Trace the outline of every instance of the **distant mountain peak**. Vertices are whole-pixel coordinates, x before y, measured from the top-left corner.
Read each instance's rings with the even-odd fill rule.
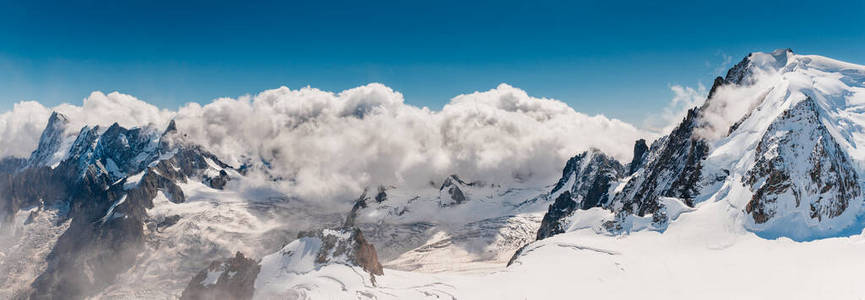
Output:
[[[29,167],[46,166],[50,166],[57,163],[62,159],[64,143],[64,139],[70,122],[68,117],[58,112],[54,111],[49,118],[46,126],[41,135],[37,149],[32,152],[27,164]]]

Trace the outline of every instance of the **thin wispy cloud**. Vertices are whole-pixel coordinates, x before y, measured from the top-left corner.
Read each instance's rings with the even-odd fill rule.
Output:
[[[677,85],[671,85],[670,90],[673,94],[672,98],[664,108],[659,112],[650,112],[642,124],[647,130],[661,134],[669,133],[676,125],[678,125],[685,116],[688,110],[703,103],[708,92],[706,88],[703,84],[699,84],[696,88],[687,86]]]
[[[723,51],[719,50],[715,52],[715,57],[719,59],[712,61],[706,61],[705,63],[706,67],[711,69],[711,76],[724,76],[724,72],[729,69],[733,61],[733,57]]]

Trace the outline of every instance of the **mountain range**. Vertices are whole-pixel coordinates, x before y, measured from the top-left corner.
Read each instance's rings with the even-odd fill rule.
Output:
[[[715,80],[703,104],[688,110],[679,124],[663,137],[634,140],[631,160],[621,161],[614,155],[592,147],[563,162],[560,179],[545,184],[516,180],[505,183],[476,180],[457,174],[432,179],[426,186],[372,185],[341,211],[281,192],[281,183],[294,180],[274,173],[265,157],[230,164],[189,137],[173,120],[162,129],[154,125],[126,128],[119,125],[73,128],[69,116],[53,112],[29,158],[9,157],[0,160],[0,246],[0,299],[154,298],[209,299],[377,298],[567,298],[579,296],[609,298],[687,298],[698,294],[713,298],[854,298],[865,294],[856,274],[865,274],[865,197],[862,190],[865,168],[865,118],[865,67],[819,56],[794,54],[789,48],[766,53],[752,53]]]

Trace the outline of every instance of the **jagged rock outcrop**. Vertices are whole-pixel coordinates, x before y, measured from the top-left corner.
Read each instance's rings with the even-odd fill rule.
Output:
[[[644,139],[640,139],[635,142],[632,161],[628,165],[628,171],[627,175],[631,175],[642,167],[646,156],[649,149]]]
[[[794,207],[793,211],[804,210],[810,218],[819,221],[836,217],[844,213],[850,203],[862,195],[858,177],[847,157],[820,119],[820,115],[817,105],[811,98],[807,98],[786,111],[772,123],[757,146],[755,164],[748,172],[744,183],[749,186],[753,192],[753,196],[746,206],[746,210],[757,224],[768,222],[779,214],[790,214],[794,212],[781,207]]]
[[[702,162],[708,153],[709,147],[706,141],[694,132],[698,125],[700,113],[699,109],[695,108],[688,111],[684,120],[668,135],[654,142],[649,152],[643,167],[635,173],[633,178],[628,181],[620,193],[616,195],[614,200],[625,212],[641,216],[654,213],[660,207],[658,198],[664,196],[683,199],[688,205],[693,205],[693,199],[699,192],[702,166]]]
[[[619,162],[596,149],[590,149],[568,160],[562,172],[562,176],[550,193],[550,197],[554,199],[543,219],[537,234],[539,240],[565,231],[563,220],[577,209],[586,209],[608,205],[610,198],[609,191],[612,184],[625,175],[625,169]]]
[[[707,98],[711,99],[720,87],[727,85],[751,85],[755,83],[754,73],[757,69],[767,67],[760,65],[753,60],[755,53],[750,53],[744,58],[728,70],[725,77],[716,77],[710,90]],[[787,62],[789,56],[793,54],[792,50],[788,48],[786,49],[779,49],[774,51],[770,54],[774,59],[771,63],[773,64],[772,68],[778,69],[784,66]]]
[[[251,299],[254,293],[254,285],[261,268],[257,261],[247,258],[238,251],[234,257],[223,261],[216,261],[193,277],[181,295],[181,299],[188,300],[215,300],[219,299],[232,300]]]
[[[337,229],[328,229],[312,232],[303,232],[299,234],[298,238],[312,238],[320,240],[321,245],[317,252],[315,259],[316,264],[346,263],[358,266],[373,275],[383,275],[383,269],[378,259],[375,247],[365,239],[360,229],[352,227],[346,227]]]
[[[377,203],[381,203],[387,200],[388,195],[387,194],[387,189],[385,186],[381,185],[378,187],[378,191],[374,199],[375,199]]]
[[[570,198],[578,204],[579,208],[584,209],[606,205],[609,200],[608,190],[610,186],[625,174],[625,169],[618,161],[598,150],[593,148],[569,159],[562,172],[562,176],[550,193],[553,197],[558,198],[560,193],[570,191]]]
[[[508,261],[505,267],[509,267],[516,262],[518,258],[522,255],[525,250],[531,243],[522,246],[514,252],[514,253]]]
[[[203,178],[203,182],[212,188],[217,189],[223,189],[230,179],[228,173],[224,170],[220,170],[214,177],[209,174],[203,175],[204,179]]]
[[[478,184],[474,182],[470,183],[465,182],[456,175],[451,175],[445,179],[440,188],[440,206],[444,207],[462,204],[464,202],[469,200],[467,193],[467,189],[472,186]]]
[[[361,210],[367,207],[367,202],[369,198],[367,194],[368,189],[365,189],[359,197],[359,198],[355,200],[352,208],[346,217],[344,224],[343,222],[343,227],[351,227],[355,226],[355,221],[360,210]]]
[[[537,241],[548,237],[565,232],[566,229],[563,220],[572,214],[577,208],[577,202],[574,201],[571,196],[570,191],[562,192],[549,207],[548,211],[544,216],[536,236]]]

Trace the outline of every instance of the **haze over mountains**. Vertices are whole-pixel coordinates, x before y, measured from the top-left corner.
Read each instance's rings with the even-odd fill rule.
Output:
[[[662,137],[617,120],[582,114],[556,100],[534,98],[511,86],[455,97],[441,112],[405,105],[401,94],[376,83],[335,94],[310,88],[268,90],[253,97],[218,99],[208,105],[189,104],[176,111],[161,110],[129,95],[93,93],[81,106],[63,105],[49,109],[35,102],[22,102],[0,117],[0,221],[0,273],[8,274],[0,283],[2,298],[187,298],[487,298],[601,297],[706,298],[854,298],[865,293],[858,279],[865,273],[863,173],[865,162],[865,67],[815,55],[802,55],[785,49],[750,54],[715,81],[704,101],[686,112]]]

